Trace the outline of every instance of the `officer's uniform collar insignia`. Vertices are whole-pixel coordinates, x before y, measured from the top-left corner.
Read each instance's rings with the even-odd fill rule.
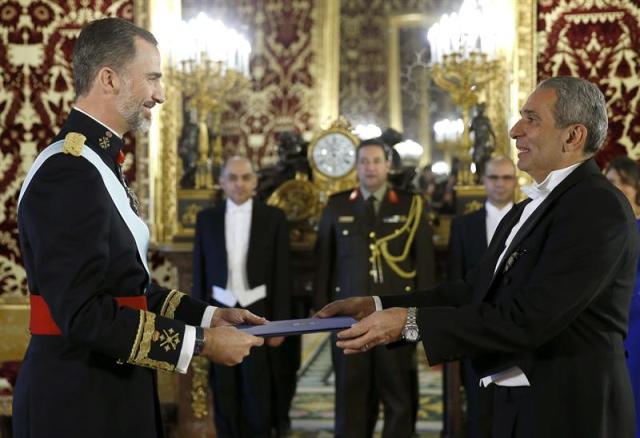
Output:
[[[86,138],[85,136],[79,133],[75,132],[69,132],[65,137],[62,150],[65,154],[69,154],[75,156],[80,156],[82,152]]]
[[[397,193],[392,189],[390,188],[387,193],[389,202],[392,204],[398,204],[399,200]]]
[[[108,149],[110,146],[110,139],[112,138],[113,134],[111,131],[107,130],[104,135],[99,138],[98,141],[100,147],[104,150]]]
[[[116,163],[120,151],[124,148],[123,140],[108,128],[102,124],[90,117],[80,111],[74,109],[71,112],[63,129],[63,136],[65,132],[81,132],[86,138],[85,143],[99,153],[107,153]]]
[[[351,193],[349,197],[349,201],[352,203],[356,201],[360,193],[359,189],[357,188],[351,192]]]

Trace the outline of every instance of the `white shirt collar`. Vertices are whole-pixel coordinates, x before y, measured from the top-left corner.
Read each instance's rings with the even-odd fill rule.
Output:
[[[497,215],[508,212],[512,207],[514,202],[510,202],[504,206],[505,207],[500,208],[492,204],[487,200],[485,203],[485,208],[488,214],[493,215],[493,214]]]
[[[581,164],[584,162],[580,162],[564,168],[551,171],[543,181],[539,183],[535,183],[521,187],[521,191],[526,194],[529,198],[534,199],[541,197],[545,197],[554,189]]]
[[[242,204],[240,205],[235,204],[229,197],[226,201],[226,211],[230,213],[251,213],[253,203],[253,199],[251,198]]]
[[[71,107],[77,111],[87,116],[108,129],[115,134],[118,138],[122,139],[122,135],[120,134],[105,123],[101,121],[92,115],[81,109],[76,106]]]

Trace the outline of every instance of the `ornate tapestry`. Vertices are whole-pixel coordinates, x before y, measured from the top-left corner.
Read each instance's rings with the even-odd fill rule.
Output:
[[[554,75],[569,75],[585,78],[597,84],[605,95],[609,111],[609,132],[604,148],[596,157],[600,166],[604,166],[613,156],[626,153],[635,160],[640,159],[640,93],[638,76],[640,72],[640,3],[621,0],[600,0],[574,1],[540,0],[538,4],[537,20],[538,44],[538,79],[542,80]]]
[[[247,99],[234,105],[233,110],[225,114],[223,121],[223,140],[225,157],[234,154],[246,154],[259,168],[274,163],[277,158],[277,141],[279,132],[290,131],[307,134],[315,128],[314,102],[315,98],[313,65],[314,59],[313,41],[314,9],[314,0],[227,0],[221,1],[183,0],[183,19],[190,19],[202,10],[213,18],[218,18],[242,32],[249,40],[252,46],[251,62],[252,90]]]

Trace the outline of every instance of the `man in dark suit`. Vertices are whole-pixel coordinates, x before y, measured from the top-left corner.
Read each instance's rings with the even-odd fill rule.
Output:
[[[224,166],[219,180],[227,200],[219,206],[199,212],[197,219],[193,258],[193,295],[218,307],[240,307],[264,315],[271,320],[290,319],[289,250],[288,229],[284,213],[279,209],[254,201],[252,197],[258,179],[249,160],[243,157],[231,157]],[[269,347],[255,349],[251,358],[239,366],[230,368],[213,364],[210,371],[210,383],[214,394],[215,422],[218,437],[270,437],[272,394],[280,388],[275,385],[287,385],[286,381],[272,382],[269,349],[279,347],[284,338],[267,338],[266,343]]]
[[[380,139],[363,141],[357,151],[357,170],[360,184],[358,188],[333,195],[322,213],[317,240],[317,264],[314,308],[320,308],[332,299],[354,296],[358,294],[406,293],[427,287],[434,282],[433,250],[430,232],[424,216],[420,197],[387,187],[387,177],[390,165],[387,153]],[[414,345],[406,345],[391,351],[384,348],[375,348],[359,357],[348,357],[334,347],[332,356],[336,380],[335,434],[339,437],[371,437],[377,419],[379,401],[383,401],[385,417],[383,437],[409,437],[413,430],[417,400],[417,371]]]
[[[518,151],[518,167],[530,174],[536,183],[522,189],[530,198],[514,207],[501,223],[478,267],[461,282],[446,283],[434,289],[407,296],[382,297],[383,311],[376,311],[372,298],[357,298],[328,305],[319,315],[351,314],[364,319],[339,335],[338,346],[352,354],[379,344],[404,339],[415,343],[421,337],[430,364],[470,357],[483,385],[494,385],[493,437],[634,437],[634,404],[623,346],[638,255],[638,237],[633,213],[624,196],[603,177],[593,158],[606,138],[607,120],[605,98],[595,85],[579,78],[555,77],[542,82],[523,105],[520,120],[510,129]]]
[[[496,156],[487,161],[482,179],[487,196],[484,206],[476,211],[455,218],[452,222],[449,243],[449,253],[447,267],[449,281],[462,280],[479,262],[494,234],[499,223],[512,208],[516,185],[516,177],[515,166],[512,160],[506,157]],[[491,437],[492,387],[484,388],[478,385],[479,379],[468,359],[461,359],[461,373],[466,395],[466,425],[467,437]]]
[[[74,48],[73,63],[76,102],[55,141],[39,154],[21,188],[18,211],[20,241],[30,294],[31,339],[19,373],[13,401],[13,437],[163,437],[155,370],[185,373],[194,354],[228,365],[239,363],[252,346],[262,345],[263,340],[230,327],[208,327],[261,320],[245,310],[217,309],[180,292],[152,284],[146,260],[150,232],[138,213],[136,200],[122,179],[123,134],[129,131],[146,131],[151,118],[150,108],[165,101],[161,82],[160,55],[154,35],[122,19],[109,18],[89,23],[80,34]]]

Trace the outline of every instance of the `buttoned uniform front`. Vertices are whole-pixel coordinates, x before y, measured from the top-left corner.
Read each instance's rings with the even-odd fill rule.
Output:
[[[359,189],[337,193],[330,198],[321,216],[316,246],[316,271],[314,305],[317,310],[330,300],[363,295],[376,295],[382,293],[407,293],[434,284],[434,268],[432,236],[424,215],[418,211],[416,232],[405,259],[398,262],[398,266],[403,273],[415,270],[415,276],[404,278],[382,259],[379,270],[374,269],[373,249],[377,240],[390,235],[406,225],[415,195],[399,190],[383,190],[373,229],[368,227],[366,202]],[[417,380],[415,354],[415,345],[407,345],[390,351],[383,347],[377,347],[360,355],[346,357],[333,345],[332,353],[336,380],[336,436],[353,437],[371,436],[377,417],[379,399],[385,406],[385,420],[383,436],[404,437],[412,434],[417,402]],[[393,256],[400,255],[404,251],[409,234],[404,232],[388,242],[388,251]]]
[[[43,297],[62,335],[33,335],[20,370],[14,396],[13,423],[15,437],[112,437],[121,436],[154,437],[162,436],[155,370],[175,371],[183,351],[186,326],[202,324],[207,304],[151,283],[130,230],[117,209],[97,169],[83,157],[60,153],[48,158],[34,176],[24,194],[18,210],[20,241],[30,293]],[[56,140],[63,140],[71,131],[86,136],[84,148],[91,148],[116,176],[119,171],[116,158],[123,146],[122,140],[105,126],[77,110],[72,110]],[[117,306],[116,297],[141,296],[147,296],[148,311]]]
[[[407,296],[382,297],[383,307],[418,306],[418,324],[429,363],[434,364],[469,356],[479,376],[492,376],[508,370],[521,370],[531,386],[496,387],[494,399],[494,437],[632,437],[635,430],[633,404],[623,343],[627,328],[629,304],[633,288],[638,250],[638,238],[633,214],[626,199],[601,174],[593,158],[578,167],[550,192],[519,230],[505,251],[505,242],[531,199],[517,204],[502,221],[487,251],[476,269],[462,281],[443,284],[434,289]]]
[[[193,296],[219,307],[227,307],[231,302],[217,302],[213,295],[215,288],[225,289],[242,285],[251,290],[266,285],[266,297],[247,305],[247,309],[272,321],[291,318],[289,262],[289,243],[288,228],[285,215],[280,209],[252,200],[251,212],[246,211],[246,203],[239,207],[232,205],[233,213],[228,215],[228,201],[213,208],[203,210],[197,216],[193,258]],[[236,367],[225,367],[212,364],[210,368],[210,383],[214,397],[215,421],[218,437],[251,437],[268,436],[271,423],[271,405],[272,383],[271,379],[272,347],[265,346],[253,349],[251,355]],[[231,235],[228,231],[227,220],[240,221],[231,226],[239,228]],[[230,264],[236,269],[232,270],[233,279],[228,277]],[[229,249],[228,242],[233,242],[239,247]],[[288,385],[287,378],[277,384]],[[244,229],[249,233],[241,235]]]

